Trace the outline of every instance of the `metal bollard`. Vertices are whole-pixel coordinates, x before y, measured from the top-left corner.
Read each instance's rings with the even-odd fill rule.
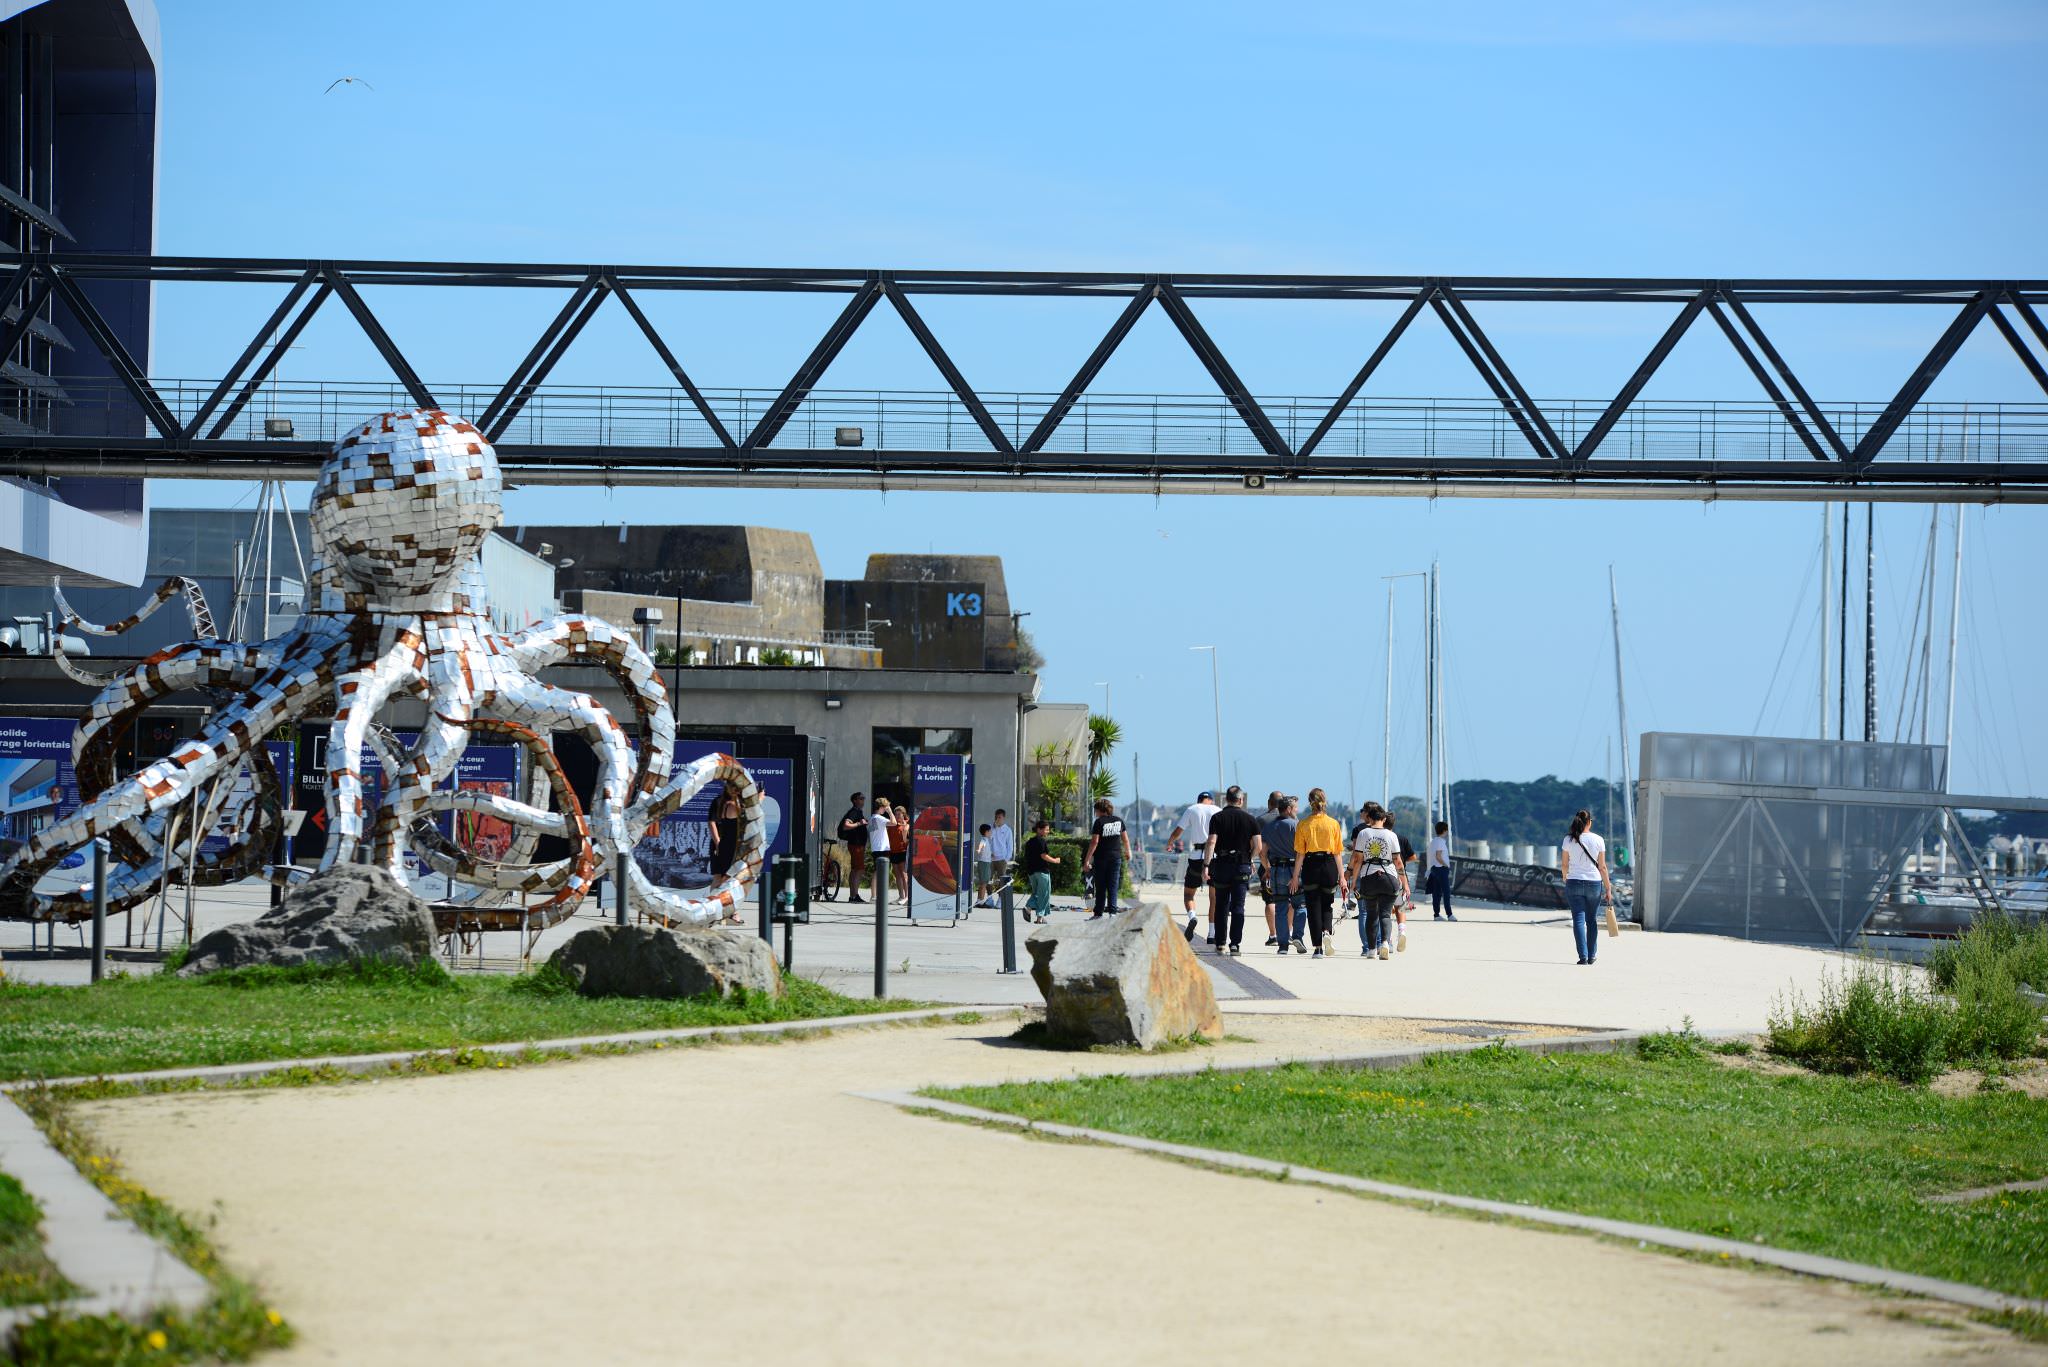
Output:
[[[93,844],[93,912],[92,951],[90,979],[95,983],[102,981],[105,973],[107,897],[106,889],[108,844],[104,839],[95,839]],[[51,930],[54,936],[54,920]]]
[[[632,857],[630,853],[622,850],[618,858],[615,919],[617,927],[625,927],[628,923],[628,890],[632,865]]]
[[[1002,930],[1003,975],[1017,973],[1016,936],[1014,894],[1015,872],[1007,872],[999,893],[999,914]]]
[[[874,995],[877,1000],[887,997],[887,909],[890,878],[886,860],[876,860],[877,875],[873,892],[875,920]]]

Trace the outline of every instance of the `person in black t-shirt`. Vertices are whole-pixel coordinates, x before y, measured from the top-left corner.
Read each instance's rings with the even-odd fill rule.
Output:
[[[859,881],[866,861],[868,842],[867,816],[864,808],[864,793],[857,792],[851,795],[849,808],[839,821],[839,838],[847,847],[849,866],[848,882],[850,903],[863,903],[858,894]]]
[[[1123,863],[1131,856],[1127,823],[1117,813],[1110,798],[1100,798],[1095,805],[1096,817],[1091,828],[1091,838],[1086,854],[1092,873],[1094,892],[1092,920],[1117,911]]]
[[[1050,855],[1047,834],[1051,830],[1050,822],[1042,818],[1033,825],[1033,835],[1024,845],[1023,862],[1030,890],[1025,919],[1038,923],[1049,922],[1051,895],[1051,870],[1062,862],[1061,858]]]
[[[1210,879],[1217,892],[1217,953],[1241,954],[1246,899],[1253,873],[1253,865],[1264,849],[1259,821],[1244,809],[1245,795],[1240,786],[1232,785],[1225,792],[1225,805],[1210,821],[1207,855]]]

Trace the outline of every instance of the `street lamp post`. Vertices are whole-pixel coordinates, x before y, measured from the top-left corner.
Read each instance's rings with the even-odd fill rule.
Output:
[[[1223,742],[1220,711],[1220,676],[1217,663],[1218,649],[1216,645],[1197,645],[1189,647],[1193,651],[1206,651],[1211,655],[1212,675],[1212,702],[1214,710],[1217,759],[1217,791],[1219,798],[1225,788],[1223,777],[1225,771]]]

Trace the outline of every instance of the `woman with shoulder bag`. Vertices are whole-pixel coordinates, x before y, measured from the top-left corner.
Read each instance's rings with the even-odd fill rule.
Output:
[[[1346,888],[1345,871],[1338,859],[1344,845],[1343,828],[1326,812],[1327,798],[1323,789],[1315,788],[1308,793],[1310,815],[1299,823],[1295,833],[1296,862],[1290,881],[1289,894],[1306,893],[1310,937],[1315,959],[1335,954],[1335,945],[1331,935],[1333,902]]]
[[[1597,950],[1600,913],[1603,899],[1611,903],[1614,893],[1608,873],[1604,841],[1593,832],[1591,813],[1582,809],[1574,815],[1566,841],[1561,848],[1564,888],[1571,915],[1579,966],[1590,966],[1594,961]],[[1619,934],[1609,912],[1609,934]]]

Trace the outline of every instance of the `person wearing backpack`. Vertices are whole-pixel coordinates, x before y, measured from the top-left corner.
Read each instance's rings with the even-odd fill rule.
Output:
[[[1593,831],[1590,811],[1582,809],[1574,815],[1565,844],[1561,848],[1564,890],[1571,915],[1579,966],[1593,965],[1597,949],[1600,912],[1603,900],[1612,902],[1613,892],[1607,869],[1604,840]],[[1618,933],[1610,914],[1610,933]]]
[[[1389,813],[1377,802],[1368,802],[1363,810],[1367,821],[1352,843],[1350,876],[1359,901],[1362,954],[1369,958],[1390,959],[1394,940],[1393,914],[1397,902],[1408,897],[1408,885],[1400,844],[1395,834],[1388,826]]]

